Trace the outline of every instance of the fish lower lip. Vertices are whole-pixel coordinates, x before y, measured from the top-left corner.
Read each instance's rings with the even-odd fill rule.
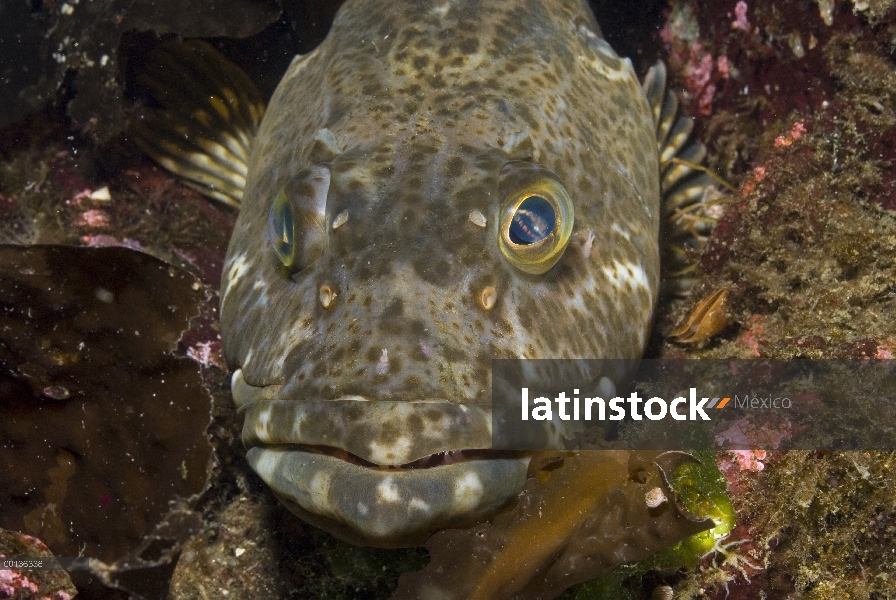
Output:
[[[525,482],[529,458],[523,455],[497,458],[472,458],[431,468],[378,469],[354,464],[336,456],[290,447],[255,446],[247,451],[247,461],[290,510],[307,521],[351,543],[384,547],[401,547],[422,544],[435,530],[450,526],[460,526],[481,520],[491,514],[518,494]]]

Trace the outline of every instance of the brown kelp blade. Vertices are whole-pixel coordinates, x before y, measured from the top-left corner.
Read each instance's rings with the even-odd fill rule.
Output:
[[[403,575],[393,600],[425,599],[456,600],[548,599],[557,597],[568,587],[597,577],[624,563],[641,560],[715,524],[712,520],[698,518],[677,507],[666,474],[690,456],[682,452],[668,458],[670,453],[620,450],[599,450],[574,453],[549,452],[559,460],[532,459],[547,471],[546,481],[538,475],[529,478],[515,505],[496,516],[491,523],[483,523],[467,529],[444,530],[434,534],[426,544],[432,560],[422,571]],[[647,493],[658,489],[670,500],[657,505],[647,500]]]

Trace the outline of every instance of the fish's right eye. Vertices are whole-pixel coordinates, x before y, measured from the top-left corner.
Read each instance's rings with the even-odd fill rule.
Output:
[[[307,268],[323,255],[327,247],[326,226],[326,203],[330,180],[330,170],[322,166],[311,166],[290,179],[274,200],[269,213],[268,226],[268,237],[279,260],[291,273],[297,273]]]

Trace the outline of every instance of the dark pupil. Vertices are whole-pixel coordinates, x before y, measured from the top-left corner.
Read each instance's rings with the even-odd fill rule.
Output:
[[[556,216],[552,205],[542,197],[536,196],[530,196],[523,201],[516,210],[509,228],[509,239],[516,245],[529,245],[540,241],[548,237],[552,232],[556,224]]]

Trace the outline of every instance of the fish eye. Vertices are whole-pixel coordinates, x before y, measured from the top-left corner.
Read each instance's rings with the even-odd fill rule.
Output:
[[[572,201],[566,189],[554,175],[542,167],[529,163],[516,162],[507,164],[503,169],[500,183],[503,203],[499,243],[503,254],[514,266],[527,273],[536,274],[545,273],[558,262],[571,237],[574,214]]]
[[[269,213],[267,234],[270,242],[279,261],[291,273],[297,273],[305,269],[321,257],[326,249],[326,202],[330,181],[330,170],[322,166],[313,166],[301,171],[288,181],[274,200]]]

